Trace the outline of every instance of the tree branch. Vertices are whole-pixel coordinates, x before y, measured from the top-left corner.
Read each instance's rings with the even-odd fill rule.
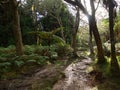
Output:
[[[94,1],[92,0],[90,0],[90,4],[92,12],[92,15],[95,15],[95,10]]]
[[[68,3],[69,3],[74,6],[78,6],[87,17],[89,16],[89,14],[86,9],[82,4],[82,3],[77,0],[74,1],[70,0],[63,0],[66,1]]]
[[[95,11],[95,13],[98,8],[100,3],[100,0],[99,0],[96,8]]]

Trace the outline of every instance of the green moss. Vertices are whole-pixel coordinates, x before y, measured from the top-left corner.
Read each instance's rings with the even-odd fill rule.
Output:
[[[107,63],[106,63],[102,65],[98,65],[96,64],[93,66],[95,70],[97,70],[103,73],[103,76],[104,78],[102,83],[97,83],[96,87],[92,90],[119,90],[120,88],[120,77],[114,77],[111,75],[110,68],[110,58],[107,58]],[[116,73],[118,73],[117,71]],[[119,60],[118,59],[118,61],[119,61]]]

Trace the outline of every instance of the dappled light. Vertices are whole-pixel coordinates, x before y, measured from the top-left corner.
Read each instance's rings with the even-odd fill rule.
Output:
[[[0,90],[120,90],[120,0],[0,0]]]

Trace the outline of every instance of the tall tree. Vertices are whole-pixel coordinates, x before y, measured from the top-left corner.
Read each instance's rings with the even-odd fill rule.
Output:
[[[19,54],[19,56],[23,54],[23,50],[22,37],[21,33],[20,22],[19,17],[18,8],[19,2],[15,0],[9,0],[9,1],[11,5],[13,18],[12,24],[13,26],[13,31],[15,40],[16,48],[16,52],[18,56]]]
[[[107,7],[105,8],[108,8],[109,14],[109,24],[110,36],[111,50],[111,64],[110,71],[111,69],[111,74],[115,76],[118,75],[119,77],[120,73],[120,70],[119,65],[117,61],[116,55],[115,44],[114,28],[114,20],[116,16],[116,9],[115,9],[117,6],[117,2],[114,0],[103,0],[103,4]]]
[[[108,4],[109,10],[109,25],[110,35],[111,49],[111,70],[113,74],[115,74],[120,73],[119,65],[118,64],[116,56],[116,53],[115,50],[116,52],[115,47],[115,39],[113,27],[114,27],[114,11],[115,13],[114,9],[116,5],[116,2],[113,0],[109,0]]]
[[[80,17],[80,11],[78,7],[75,7],[77,12],[76,13],[75,21],[74,26],[74,28],[72,32],[72,38],[71,45],[74,50],[74,54],[76,54],[76,38],[79,27]]]
[[[97,56],[99,65],[101,63],[107,62],[106,61],[104,56],[104,52],[103,49],[102,44],[98,30],[96,22],[95,14],[95,10],[94,1],[92,0],[90,0],[90,4],[92,13],[92,15],[89,14],[87,10],[80,1],[82,0],[78,1],[80,0],[73,0],[75,1],[69,0],[63,0],[75,6],[78,6],[88,18],[90,30],[91,30],[94,36],[97,47]]]

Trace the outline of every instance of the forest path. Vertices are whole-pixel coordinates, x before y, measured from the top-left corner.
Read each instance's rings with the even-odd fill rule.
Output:
[[[90,84],[90,76],[87,72],[88,68],[92,62],[93,61],[89,58],[79,59],[78,57],[78,60],[76,60],[69,65],[67,67],[63,65],[64,66],[57,66],[57,67],[54,65],[49,65],[42,68],[32,69],[33,72],[27,73],[18,78],[14,79],[6,80],[1,80],[0,83],[0,90],[52,90],[50,89],[55,90],[93,90],[90,88],[92,88]]]
[[[92,88],[90,84],[89,85],[90,81],[90,77],[87,70],[90,66],[90,65],[92,62],[93,61],[89,58],[85,58],[87,59],[83,59],[77,62],[71,64],[66,68],[64,72],[66,77],[65,79],[57,81],[59,82],[55,84],[53,88],[53,90],[92,90]]]

